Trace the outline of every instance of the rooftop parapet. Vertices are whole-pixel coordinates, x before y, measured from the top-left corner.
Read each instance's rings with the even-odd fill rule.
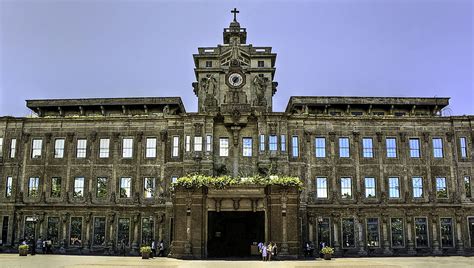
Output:
[[[143,97],[141,98],[98,98],[76,99],[53,99],[27,100],[27,106],[40,117],[49,116],[76,116],[99,115],[105,116],[110,115],[120,116],[121,115],[147,115],[152,113],[175,114],[187,113],[180,97]]]

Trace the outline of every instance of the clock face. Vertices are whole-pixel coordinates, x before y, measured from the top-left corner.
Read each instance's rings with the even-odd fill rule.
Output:
[[[231,87],[241,87],[239,86],[243,85],[244,80],[241,74],[239,73],[233,73],[228,76],[228,82]]]

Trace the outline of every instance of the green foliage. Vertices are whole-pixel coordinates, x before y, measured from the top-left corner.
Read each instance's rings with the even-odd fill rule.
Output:
[[[221,189],[234,185],[261,185],[259,186],[275,185],[287,187],[295,187],[299,190],[303,189],[302,188],[302,183],[298,177],[282,176],[277,176],[275,175],[266,177],[256,176],[239,178],[235,178],[228,176],[221,176],[215,177],[198,174],[193,174],[178,178],[174,184],[173,182],[173,187],[180,186],[189,189],[205,187]]]
[[[150,246],[143,246],[141,247],[140,248],[140,253],[151,253],[151,251],[152,251]]]
[[[330,255],[334,254],[334,249],[332,247],[326,246],[321,249],[321,253],[326,255],[326,254]]]
[[[29,246],[27,245],[19,245],[18,248],[20,250],[28,250],[29,248]]]

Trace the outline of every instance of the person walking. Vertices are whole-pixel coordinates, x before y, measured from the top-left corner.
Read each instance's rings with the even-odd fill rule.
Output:
[[[160,240],[158,247],[159,251],[158,256],[164,257],[164,245],[163,240]]]
[[[267,247],[266,243],[262,245],[262,260],[265,261],[267,260]]]
[[[46,240],[43,240],[42,243],[42,253],[45,254],[46,254]]]
[[[157,241],[153,240],[151,246],[152,253],[152,257],[153,259],[156,255],[156,242]]]
[[[272,242],[270,242],[267,248],[268,261],[271,261],[272,258],[273,246]]]
[[[277,254],[277,252],[278,248],[276,243],[272,242],[273,246],[272,253],[274,259],[276,258]]]

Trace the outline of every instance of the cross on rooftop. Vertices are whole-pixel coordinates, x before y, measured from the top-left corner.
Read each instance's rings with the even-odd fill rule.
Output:
[[[234,15],[234,20],[236,23],[236,16],[238,12],[239,14],[239,12],[235,7],[232,11],[231,9],[231,13],[235,14]]]

